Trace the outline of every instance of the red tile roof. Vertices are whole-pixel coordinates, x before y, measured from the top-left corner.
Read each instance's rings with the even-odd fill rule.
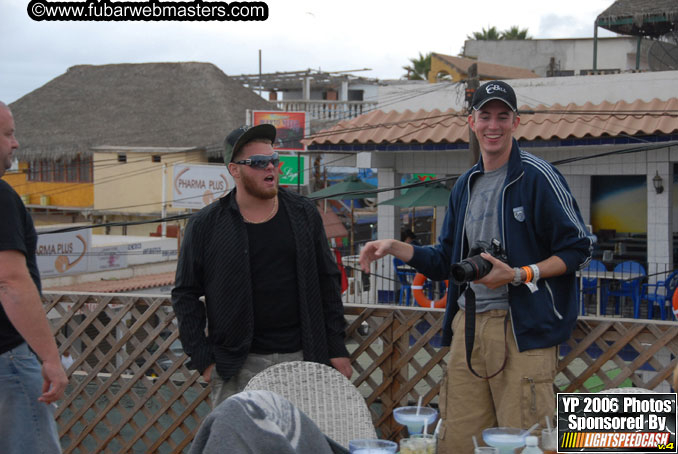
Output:
[[[649,102],[638,100],[631,103],[624,102],[576,105],[575,104],[531,107],[521,106],[521,122],[515,134],[517,140],[542,140],[646,134],[668,134],[678,132],[678,97],[663,101],[656,98]],[[431,111],[420,110],[416,112],[374,111],[348,121],[341,122],[333,127],[315,134],[305,141],[309,145],[336,144],[451,143],[468,143],[467,114],[451,110],[441,111],[436,109]]]
[[[323,223],[325,229],[326,237],[331,238],[346,237],[348,236],[348,232],[342,221],[339,217],[333,210],[332,206],[328,203],[327,209],[326,213],[322,208],[322,204],[318,207]]]
[[[174,271],[166,273],[140,276],[125,279],[107,280],[102,280],[69,285],[65,286],[45,288],[44,291],[49,292],[69,291],[78,292],[120,293],[125,292],[132,292],[130,291],[173,285],[175,275]]]

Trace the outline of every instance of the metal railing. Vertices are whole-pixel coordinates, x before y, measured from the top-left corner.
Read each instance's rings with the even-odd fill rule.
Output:
[[[375,101],[336,101],[314,100],[279,100],[270,102],[283,111],[303,111],[309,113],[312,120],[331,120],[338,121],[351,119],[375,109],[378,103]]]

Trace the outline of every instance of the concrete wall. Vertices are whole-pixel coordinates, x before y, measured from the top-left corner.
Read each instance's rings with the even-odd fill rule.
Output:
[[[363,90],[363,101],[373,101],[378,98],[379,86],[375,84],[359,83],[348,83],[348,90]],[[302,100],[303,98],[302,84],[300,82],[298,90],[292,90],[278,93],[280,94],[282,100]],[[311,87],[310,100],[323,100],[323,94],[328,88],[315,88],[311,82]],[[338,93],[338,100],[341,100],[341,93],[342,87],[338,86],[337,85],[336,90]]]
[[[474,58],[484,62],[528,68],[541,76],[547,76],[550,61],[553,57],[560,70],[574,70],[577,76],[581,70],[589,70],[593,68],[593,38],[582,38],[580,39],[544,39],[500,41],[466,40],[464,50],[464,56]],[[637,45],[637,38],[633,37],[598,38],[597,66],[598,70],[615,69],[623,71],[635,69]],[[651,40],[643,39],[641,47],[640,69],[647,70],[648,66],[646,56]]]
[[[632,102],[638,100],[650,101],[655,98],[665,100],[674,96],[678,85],[678,71],[663,71],[661,72],[629,73],[607,75],[517,79],[509,81],[516,92],[519,106],[534,107],[541,104],[549,106],[555,104],[566,105],[570,103],[581,105],[587,102],[598,104],[605,101],[613,103],[620,101]],[[453,109],[459,111],[464,110],[464,84],[443,83],[415,85],[405,82],[400,85],[396,84],[380,87],[379,109],[386,111],[394,110],[398,111],[413,110]]]
[[[170,153],[164,153],[160,150],[149,152],[136,152],[117,149],[113,151],[98,151],[93,153],[94,167],[94,209],[131,213],[160,213],[162,206],[162,176],[163,164],[167,165],[166,182],[166,201],[172,201],[172,166],[176,163],[192,163],[196,164],[207,163],[207,158],[204,151],[198,151]],[[128,162],[122,163],[117,161],[119,154],[125,154]],[[152,162],[152,155],[161,155],[161,162]],[[175,209],[168,207],[168,213],[184,212],[184,209]]]
[[[417,111],[421,109],[428,110],[438,109],[441,110],[446,110],[451,108],[458,111],[463,109],[464,105],[464,93],[465,85],[447,82],[436,83],[431,84],[425,81],[415,84],[404,80],[402,84],[393,84],[379,87],[378,100],[378,104],[377,109],[385,111],[397,111],[401,112],[406,110]]]

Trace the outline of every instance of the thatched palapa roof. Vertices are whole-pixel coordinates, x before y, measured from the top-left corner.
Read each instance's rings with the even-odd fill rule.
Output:
[[[205,148],[211,156],[220,156],[224,138],[231,130],[246,122],[246,109],[259,110],[278,110],[261,97],[230,78],[214,65],[209,63],[187,62],[183,63],[163,63],[92,65],[80,65],[69,68],[67,72],[9,105],[15,118],[20,146],[16,156],[23,161],[47,158],[73,157],[77,154],[87,155],[91,153],[90,147],[103,145],[139,147],[176,147]]]
[[[674,0],[617,0],[597,17],[596,24],[604,28],[620,34],[637,36],[658,37],[678,29],[678,1]]]

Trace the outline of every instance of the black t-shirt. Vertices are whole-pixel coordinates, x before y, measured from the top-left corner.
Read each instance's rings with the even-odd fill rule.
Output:
[[[15,250],[22,252],[26,257],[26,261],[30,274],[38,289],[41,290],[40,278],[36,260],[37,235],[31,217],[17,193],[4,180],[0,180],[0,251]],[[21,344],[24,340],[10,322],[1,304],[0,307],[0,354],[5,352]]]
[[[280,198],[280,204],[277,214],[269,221],[259,224],[246,223],[250,253],[250,262],[254,309],[254,336],[250,351],[258,354],[281,353],[288,353],[301,350],[301,334],[297,285],[296,254],[295,243],[287,211]]]

